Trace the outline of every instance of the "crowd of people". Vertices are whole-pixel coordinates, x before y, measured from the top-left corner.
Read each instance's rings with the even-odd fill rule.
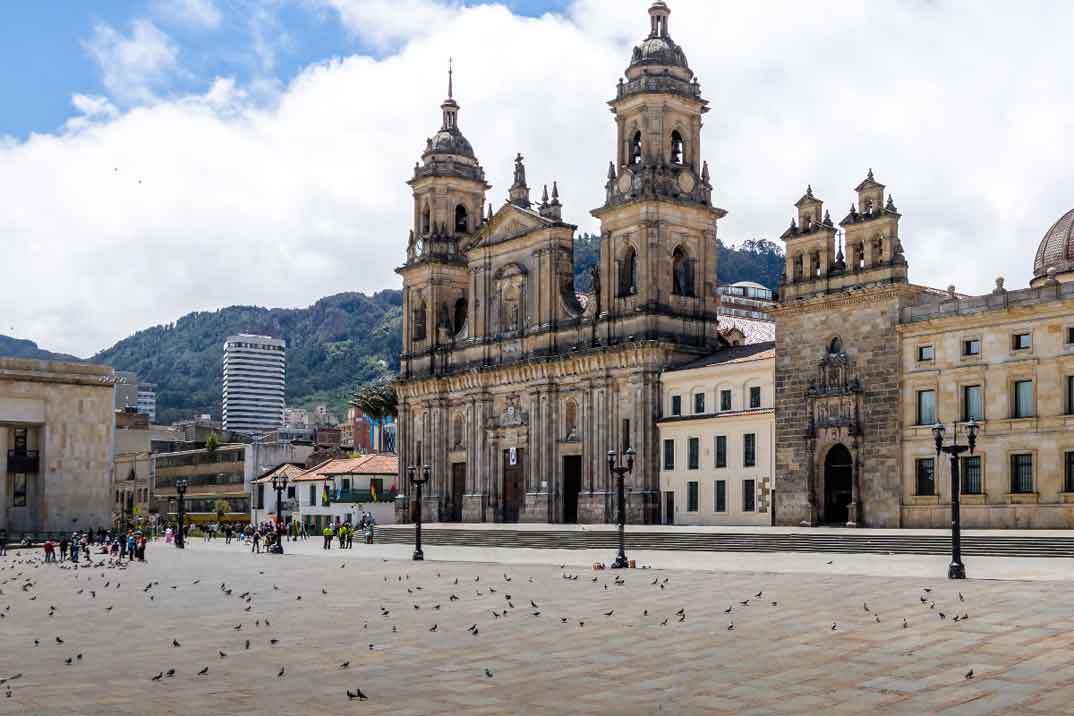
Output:
[[[57,540],[48,536],[42,545],[45,563],[68,562],[80,563],[80,559],[86,562],[92,562],[92,554],[110,557],[114,559],[127,559],[145,562],[147,540],[143,531],[131,529],[125,533],[121,530],[107,531],[101,529],[96,532],[92,530],[63,535]],[[3,553],[6,553],[6,536],[5,536]]]

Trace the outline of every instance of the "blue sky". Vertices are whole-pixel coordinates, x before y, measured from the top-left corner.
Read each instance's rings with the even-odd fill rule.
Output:
[[[0,119],[0,134],[22,138],[31,132],[55,132],[73,112],[71,98],[73,94],[106,95],[100,71],[86,47],[95,36],[95,28],[103,24],[129,35],[132,20],[149,17],[175,43],[184,72],[170,77],[165,93],[203,92],[217,76],[233,77],[241,83],[265,76],[285,84],[304,67],[327,58],[355,54],[382,55],[385,50],[364,45],[359,38],[347,32],[334,12],[315,6],[306,0],[219,0],[215,6],[222,16],[219,26],[211,30],[193,27],[169,18],[162,6],[173,0],[7,0],[0,5],[0,91],[4,99]],[[535,16],[564,9],[569,0],[508,0],[504,3],[519,15]],[[255,46],[255,34],[259,29],[274,42],[273,67],[266,67]],[[258,29],[251,7],[268,14]]]

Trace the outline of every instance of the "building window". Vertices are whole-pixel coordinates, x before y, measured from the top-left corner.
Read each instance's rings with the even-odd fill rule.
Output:
[[[681,396],[676,395],[671,397],[671,412],[672,416],[681,416],[682,412],[682,403]]]
[[[295,499],[296,495],[296,488],[293,486],[287,486],[287,499]]]
[[[971,385],[963,387],[963,419],[967,422],[971,420],[979,421],[983,419],[983,400],[982,387],[979,385]]]
[[[743,480],[743,512],[755,512],[755,480]]]
[[[310,484],[308,490],[308,504],[311,506],[315,506],[317,503],[317,489],[315,485]]]
[[[1065,452],[1065,471],[1064,492],[1074,492],[1074,452]]]
[[[1032,454],[1015,454],[1011,456],[1011,493],[1031,493],[1033,490],[1033,458]]]
[[[732,391],[728,389],[726,390],[722,390],[720,394],[720,411],[730,411],[732,407]]]
[[[700,414],[704,413],[705,409],[705,393],[698,393],[694,395],[694,414]]]
[[[695,437],[690,437],[688,440],[688,469],[693,470],[699,469],[699,438]]]
[[[963,341],[963,348],[962,355],[968,357],[973,357],[981,355],[981,340],[976,338]]]
[[[1068,376],[1066,379],[1066,389],[1067,415],[1074,415],[1074,376]]]
[[[468,233],[468,214],[466,208],[461,204],[455,208],[455,229],[456,233]]]
[[[671,138],[671,164],[682,164],[683,160],[683,153],[684,143],[681,135],[677,130],[673,130]]]
[[[720,435],[715,437],[715,468],[727,468],[727,436]]]
[[[699,483],[696,481],[689,481],[687,484],[687,512],[697,512],[699,509]]]
[[[694,297],[694,282],[692,262],[682,246],[677,246],[672,255],[673,289],[671,294],[681,296]]]
[[[670,439],[665,439],[664,442],[664,459],[663,457],[664,470],[674,470],[674,465],[675,449],[674,440]]]
[[[1013,385],[1013,403],[1012,418],[1028,418],[1033,416],[1033,381],[1029,380],[1016,381]]]
[[[935,390],[922,390],[917,392],[917,425],[930,426],[936,423],[935,400]]]
[[[743,436],[743,467],[752,467],[756,465],[756,434],[748,433]]]
[[[1031,333],[1020,333],[1012,335],[1012,350],[1018,351],[1023,350],[1029,350],[1032,346],[1031,337]]]
[[[621,422],[621,433],[622,451],[625,453],[631,446],[631,424],[629,419],[624,418]]]
[[[918,346],[918,361],[924,362],[925,361],[931,361],[935,359],[934,347],[931,345]]]
[[[1074,325],[1066,328],[1066,344],[1070,345],[1074,344]]]
[[[726,500],[726,482],[723,480],[717,480],[714,484],[715,493],[714,500],[714,511],[717,513],[724,513],[727,511]]]
[[[924,496],[935,495],[934,458],[916,459],[916,494]]]
[[[761,390],[760,386],[750,387],[749,398],[750,409],[757,409],[761,408]]]
[[[642,135],[640,131],[636,131],[631,141],[630,164],[635,165],[640,165],[642,160]]]
[[[966,456],[961,459],[961,485],[960,489],[962,493],[975,495],[983,493],[981,465],[981,456]]]
[[[621,259],[619,270],[619,296],[623,297],[636,294],[637,290],[637,254],[633,246],[628,245]]]

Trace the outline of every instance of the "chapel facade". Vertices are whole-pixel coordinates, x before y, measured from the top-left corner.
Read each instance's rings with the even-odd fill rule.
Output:
[[[614,486],[607,464],[609,451],[635,450],[635,467],[627,477],[628,521],[641,524],[660,521],[658,427],[661,370],[713,353],[736,339],[720,333],[716,279],[718,221],[726,212],[713,206],[709,171],[701,150],[702,115],[709,109],[682,49],[670,38],[668,5],[659,0],[649,9],[650,34],[637,46],[609,104],[616,121],[603,205],[590,212],[600,221],[600,254],[590,294],[579,294],[573,283],[573,225],[565,220],[558,184],[545,185],[538,200],[532,199],[522,155],[515,156],[513,183],[498,210],[485,202],[490,187],[473,148],[462,132],[450,80],[440,130],[430,138],[409,182],[414,198],[413,225],[400,273],[404,286],[403,350],[397,383],[401,498],[397,504],[404,520],[413,509],[407,466],[432,468],[421,506],[426,520],[479,522],[606,522],[615,519]]]

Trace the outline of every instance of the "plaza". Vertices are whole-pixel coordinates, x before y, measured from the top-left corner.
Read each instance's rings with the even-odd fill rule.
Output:
[[[1066,598],[1074,571],[1072,560],[1052,559],[1039,575],[1030,568],[1003,571],[1013,560],[983,558],[969,563],[971,576],[989,577],[955,583],[943,579],[945,558],[901,555],[631,553],[645,569],[593,571],[594,558],[610,563],[612,552],[472,549],[428,546],[424,563],[410,562],[408,545],[357,545],[351,550],[323,550],[319,539],[287,544],[286,556],[250,554],[248,547],[192,539],[185,551],[152,544],[146,564],[78,569],[39,564],[39,553],[14,550],[0,561],[0,634],[0,714],[355,713],[390,714],[861,714],[1035,714],[1074,713],[1074,623]],[[349,700],[358,688],[369,700]]]

